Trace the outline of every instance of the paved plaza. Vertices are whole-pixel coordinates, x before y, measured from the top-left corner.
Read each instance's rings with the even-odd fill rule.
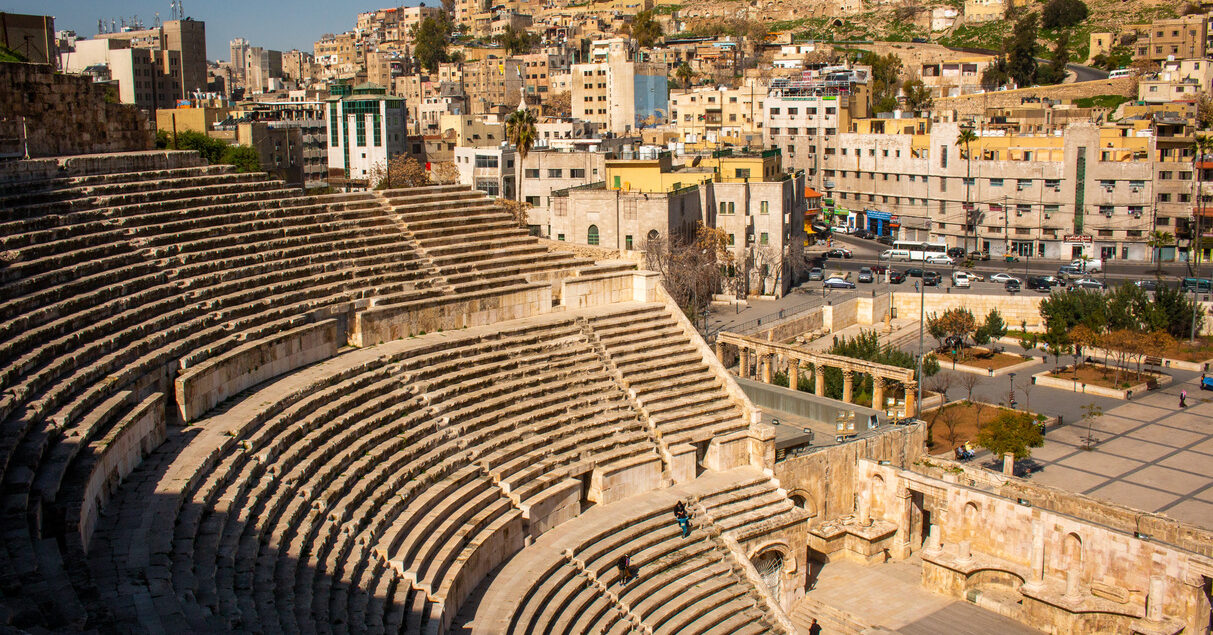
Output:
[[[1052,416],[1061,416],[1065,425],[1049,430],[1044,447],[1033,449],[1026,476],[1032,481],[1147,511],[1163,513],[1184,522],[1213,528],[1213,475],[1208,471],[1213,462],[1213,393],[1199,390],[1199,373],[1167,369],[1174,383],[1129,401],[1098,397],[1040,386],[1032,386],[1025,392],[1033,374],[1050,367],[1042,362],[1018,374],[1013,383],[1019,406]],[[1007,377],[985,379],[974,391],[974,399],[995,403],[1006,402],[1013,382]],[[1093,403],[1103,409],[1104,415],[1093,421],[1089,432],[1095,441],[1092,450],[1083,449],[1088,426],[1081,420],[1083,406]],[[978,453],[977,462],[997,470],[1002,466],[986,453]],[[964,399],[967,393],[954,382],[948,393],[951,400]],[[1178,406],[1180,390],[1188,390],[1188,408],[1181,410]],[[1007,347],[1018,353],[1022,349]]]

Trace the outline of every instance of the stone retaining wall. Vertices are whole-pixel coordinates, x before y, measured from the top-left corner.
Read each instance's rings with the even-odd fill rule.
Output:
[[[320,322],[291,329],[270,338],[248,343],[183,371],[175,380],[177,405],[182,421],[187,423],[201,416],[227,398],[270,378],[336,354],[339,345],[336,320],[325,320]]]
[[[5,123],[4,136],[9,138],[23,127],[27,138],[29,157],[149,150],[154,146],[154,129],[144,112],[132,105],[120,104],[104,85],[96,84],[87,76],[57,73],[48,65],[18,63],[0,63],[0,115]],[[4,152],[12,151],[7,142]]]
[[[357,346],[370,346],[418,334],[486,325],[548,313],[552,311],[552,289],[550,285],[536,284],[521,290],[497,295],[489,294],[454,302],[427,301],[416,303],[370,308],[355,315],[353,329],[349,336],[350,344]]]

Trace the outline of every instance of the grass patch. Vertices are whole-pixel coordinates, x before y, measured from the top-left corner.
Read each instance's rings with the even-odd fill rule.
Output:
[[[1187,339],[1177,341],[1167,349],[1154,353],[1158,356],[1191,362],[1202,362],[1213,359],[1213,336],[1205,336],[1197,339],[1195,344],[1189,344]]]
[[[996,50],[1001,50],[1003,43],[1010,35],[1013,25],[1009,22],[1000,20],[986,23],[971,25],[962,25],[958,27],[949,35],[939,39],[938,43],[946,46],[969,47],[975,47]]]
[[[976,439],[979,429],[988,423],[1004,411],[1015,412],[1002,407],[965,401],[952,403],[925,413],[924,417],[929,427],[930,450],[934,453],[953,450],[967,442],[971,442]]]
[[[1005,353],[994,353],[987,351],[977,351],[973,354],[967,355],[962,354],[954,361],[958,364],[992,370],[1003,368],[1027,361],[1023,356]],[[949,352],[938,352],[937,355],[942,369],[953,363],[953,359]]]
[[[1080,363],[1076,368],[1072,366],[1048,373],[1049,377],[1070,381],[1077,381],[1089,385],[1121,390],[1129,388],[1134,385],[1144,383],[1155,378],[1151,375],[1126,369],[1120,369],[1118,379],[1115,368],[1101,364]]]
[[[1131,98],[1121,95],[1100,95],[1092,97],[1075,99],[1075,105],[1082,108],[1099,107],[1103,107],[1113,111],[1121,104],[1132,100]]]

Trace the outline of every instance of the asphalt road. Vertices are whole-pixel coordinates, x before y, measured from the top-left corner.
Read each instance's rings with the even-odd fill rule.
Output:
[[[1074,72],[1076,76],[1075,81],[1079,82],[1105,79],[1109,76],[1109,72],[1104,70],[1078,64],[1072,63],[1067,65],[1067,70]]]

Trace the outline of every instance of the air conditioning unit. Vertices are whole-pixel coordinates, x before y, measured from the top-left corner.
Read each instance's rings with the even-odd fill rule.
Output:
[[[1106,212],[1105,215],[1107,218],[1111,218],[1113,214],[1111,213],[1113,212]]]
[[[1051,214],[1049,213],[1045,213],[1044,216],[1045,219],[1051,219]]]
[[[1141,191],[1141,188],[1137,187],[1133,187],[1132,189],[1131,187],[1131,192],[1137,193]]]

